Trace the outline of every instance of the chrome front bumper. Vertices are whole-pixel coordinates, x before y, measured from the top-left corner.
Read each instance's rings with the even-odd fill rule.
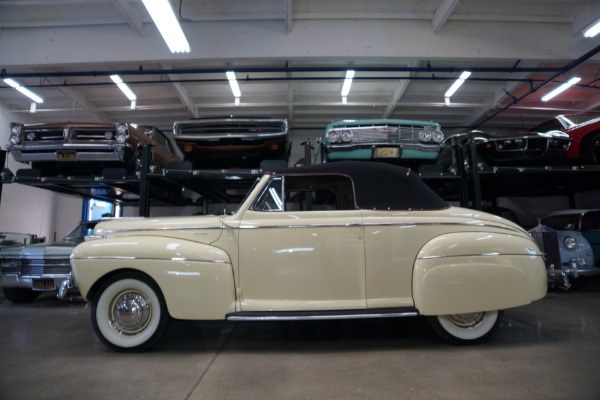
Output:
[[[57,161],[61,162],[84,161],[123,161],[125,157],[125,151],[128,146],[124,144],[82,144],[62,143],[60,144],[29,144],[25,145],[21,144],[7,146],[7,150],[11,153],[15,161],[27,163],[32,162]],[[65,159],[58,155],[62,152],[70,152],[74,153],[74,159]]]

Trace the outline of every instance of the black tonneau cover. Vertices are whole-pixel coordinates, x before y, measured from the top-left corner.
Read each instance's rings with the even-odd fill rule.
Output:
[[[272,174],[283,175],[338,174],[345,175],[351,178],[354,184],[357,206],[361,209],[392,210],[432,210],[448,208],[449,204],[440,197],[430,188],[414,173],[409,168],[385,163],[362,161],[340,161],[331,163],[319,164],[305,167],[289,168],[277,170]]]

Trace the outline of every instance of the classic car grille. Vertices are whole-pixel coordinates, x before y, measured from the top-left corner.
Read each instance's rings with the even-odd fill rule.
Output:
[[[24,142],[37,142],[60,141],[64,141],[64,130],[60,128],[56,128],[54,129],[26,129],[23,133],[24,138],[26,138]],[[35,136],[32,141],[26,137],[31,134],[32,132]]]
[[[559,245],[558,240],[558,236],[557,232],[533,232],[531,234],[538,244],[542,251],[546,256],[546,262],[547,266],[554,265],[556,269],[561,267],[561,261]]]
[[[69,259],[20,259],[2,258],[2,274],[16,274],[24,276],[36,276],[58,274],[69,274],[71,271]]]
[[[387,126],[353,127],[335,128],[339,131],[352,131],[352,143],[388,143],[415,142],[419,141],[419,132],[425,129],[422,127]]]
[[[70,137],[72,141],[113,141],[116,136],[116,129],[106,128],[75,128],[71,130]]]
[[[177,134],[186,135],[192,134],[201,135],[223,136],[225,137],[231,134],[246,134],[250,135],[254,134],[275,133],[285,133],[286,129],[285,124],[278,122],[231,122],[225,121],[227,122],[203,123],[198,123],[182,124],[177,127]]]

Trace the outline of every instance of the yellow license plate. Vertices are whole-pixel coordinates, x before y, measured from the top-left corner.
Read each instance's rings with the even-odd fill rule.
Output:
[[[376,148],[374,149],[373,158],[399,158],[400,156],[400,152],[398,147],[379,147],[381,148]]]
[[[57,151],[57,159],[60,160],[76,160],[76,152],[71,150],[64,150],[62,151]]]
[[[40,279],[32,279],[32,288],[35,290],[55,290],[55,284],[54,279],[44,278]]]

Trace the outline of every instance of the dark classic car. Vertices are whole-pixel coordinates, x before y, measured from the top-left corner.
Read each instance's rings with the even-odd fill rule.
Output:
[[[373,120],[348,120],[336,122],[328,125],[321,141],[322,162],[345,160],[360,160],[383,161],[416,165],[422,162],[435,160],[438,156],[444,137],[439,124],[425,121],[397,120],[389,119],[377,119]]]
[[[569,288],[572,280],[580,277],[600,274],[600,209],[571,209],[552,212],[541,218],[538,226],[530,230],[540,247],[546,254],[546,263],[550,272],[549,277],[552,284]]]
[[[469,161],[470,143],[474,143],[476,152],[487,165],[528,165],[537,164],[542,165],[548,163],[564,163],[567,157],[567,153],[573,140],[565,133],[556,130],[542,133],[538,132],[520,133],[486,133],[479,131],[475,131],[453,135],[446,139],[445,146],[439,156],[437,163],[448,169],[454,162],[453,145],[458,145],[463,153],[463,160]]]
[[[16,161],[31,164],[33,168],[39,169],[44,176],[60,174],[69,175],[79,175],[87,173],[99,173],[106,167],[125,167],[128,173],[133,173],[141,169],[142,144],[154,145],[152,162],[160,167],[164,167],[170,162],[183,162],[183,156],[177,147],[170,133],[166,134],[154,127],[139,126],[123,123],[111,124],[66,122],[68,123],[38,124],[27,125],[14,123],[10,124],[10,144],[6,146]]]
[[[529,234],[514,223],[487,213],[450,206],[407,168],[380,162],[341,161],[264,173],[233,215],[119,219],[98,223],[93,235],[75,248],[71,257],[73,276],[84,299],[91,304],[91,323],[98,337],[107,347],[119,351],[139,351],[154,344],[165,331],[170,318],[189,320],[273,321],[406,317],[425,316],[441,339],[456,344],[476,343],[488,339],[499,326],[504,309],[527,304],[545,296],[547,289],[546,269],[539,248]]]
[[[262,160],[276,160],[281,161],[287,166],[291,149],[291,143],[286,119],[230,117],[228,118],[205,118],[174,122],[173,133],[178,146],[184,152],[186,159],[191,162],[194,168],[259,168]]]
[[[72,251],[75,246],[83,241],[85,236],[91,234],[97,221],[80,222],[59,242],[48,244],[38,244],[5,248],[0,251],[0,285],[6,298],[15,303],[19,303],[32,301],[44,291],[58,291],[63,283],[67,280],[71,272],[69,259]]]
[[[0,232],[0,250],[6,247],[21,246],[39,243],[43,242],[46,238],[38,238],[37,235],[20,233],[8,232]]]
[[[574,140],[567,154],[568,159],[578,162],[585,162],[595,164],[600,163],[600,116],[596,114],[570,114],[568,115],[559,115],[551,119],[533,127],[529,131],[540,132],[544,132],[552,130],[559,130],[569,135]]]

